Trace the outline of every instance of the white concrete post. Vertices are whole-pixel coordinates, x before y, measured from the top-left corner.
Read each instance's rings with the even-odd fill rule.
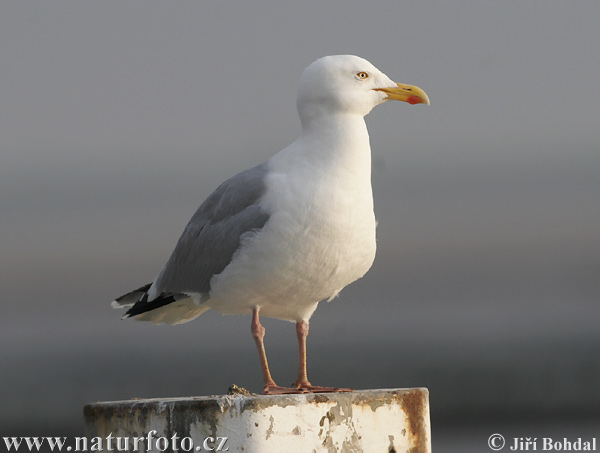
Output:
[[[223,396],[136,400],[96,403],[85,406],[86,436],[91,446],[100,443],[106,452],[109,436],[113,450],[174,452],[179,451],[282,452],[431,452],[431,443],[428,392],[425,388],[409,389],[385,389],[358,391],[344,393],[256,396],[231,395]]]

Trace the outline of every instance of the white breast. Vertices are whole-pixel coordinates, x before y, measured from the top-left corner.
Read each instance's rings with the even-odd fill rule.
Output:
[[[261,315],[291,321],[308,320],[320,300],[333,298],[343,287],[363,276],[371,266],[375,255],[375,224],[370,176],[370,150],[367,137],[366,147],[349,154],[343,149],[332,150],[330,146],[324,151],[299,140],[272,158],[269,164],[269,174],[266,181],[268,189],[260,203],[272,214],[263,230],[245,235],[240,248],[231,263],[222,273],[211,280],[210,306],[225,314],[234,313],[250,313],[253,307],[260,307]]]

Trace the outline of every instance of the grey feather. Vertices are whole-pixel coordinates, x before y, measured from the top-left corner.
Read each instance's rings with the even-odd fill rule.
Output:
[[[248,231],[259,230],[263,227],[269,218],[269,214],[258,204],[266,189],[264,180],[268,169],[266,163],[240,173],[221,184],[200,206],[187,225],[166,265],[155,281],[155,286],[158,294],[171,293],[209,293],[211,276],[221,273],[230,262],[235,252],[239,248],[241,236]]]

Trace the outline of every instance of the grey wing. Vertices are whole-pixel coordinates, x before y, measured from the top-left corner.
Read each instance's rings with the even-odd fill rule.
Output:
[[[155,295],[196,293],[207,294],[210,289],[210,281],[213,275],[221,273],[230,262],[235,251],[239,248],[241,236],[248,231],[262,229],[269,217],[269,213],[264,210],[259,203],[265,191],[265,176],[267,172],[267,164],[265,163],[240,173],[221,184],[204,202],[198,209],[186,227],[166,265],[153,284]]]

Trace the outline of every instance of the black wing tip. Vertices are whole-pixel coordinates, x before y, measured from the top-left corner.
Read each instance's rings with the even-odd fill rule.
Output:
[[[131,307],[125,314],[122,319],[133,317],[152,310],[162,307],[171,303],[178,299],[172,294],[162,294],[157,298],[149,302],[147,293],[145,293],[142,298]]]
[[[115,302],[119,303],[119,302],[132,295],[138,293],[142,294],[146,293],[149,289],[153,283],[149,283],[137,289],[129,292],[115,299]]]

